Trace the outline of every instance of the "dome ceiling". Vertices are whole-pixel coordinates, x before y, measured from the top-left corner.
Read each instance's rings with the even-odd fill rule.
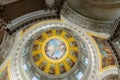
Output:
[[[3,43],[0,46],[0,55],[1,53],[0,59],[5,61],[1,61],[0,72],[0,79],[11,80],[97,80],[108,79],[112,77],[106,77],[112,75],[118,78],[118,72],[116,58],[107,41],[108,36],[107,34],[111,35],[113,25],[112,25],[115,18],[119,16],[119,13],[116,12],[119,11],[119,1],[107,0],[106,1],[100,0],[75,0],[77,1],[70,0],[66,0],[65,4],[62,6],[64,0],[37,0],[37,2],[32,0],[21,0],[15,3],[6,5],[2,12],[6,12],[9,19],[12,20],[10,24],[6,24],[5,28],[6,32],[0,31],[4,33],[0,37],[0,43]],[[111,7],[115,11],[111,12]],[[30,4],[34,4],[36,6],[31,6]],[[115,43],[119,46],[119,42]],[[39,9],[41,11],[35,11]],[[45,5],[45,1],[47,1],[46,3]],[[19,17],[16,19],[14,18]],[[6,60],[2,59],[5,58]],[[7,9],[10,8],[10,12],[9,9]],[[26,7],[24,8],[21,7]],[[61,14],[60,12],[61,9]],[[118,15],[113,15],[116,14]]]
[[[80,54],[78,50],[79,49],[76,41],[71,35],[71,34],[63,30],[55,29],[51,29],[53,30],[46,31],[40,34],[35,41],[33,46],[33,50],[32,53],[33,59],[35,63],[35,64],[39,69],[48,74],[57,75],[58,75],[62,74],[71,70],[71,69],[76,63],[78,59],[77,59],[79,54]]]
[[[99,68],[92,62],[96,61],[98,65],[98,63],[96,60],[97,58],[93,56],[97,56],[96,55],[94,52],[92,55],[88,53],[92,50],[95,52],[93,48],[89,49],[86,43],[88,42],[82,38],[88,39],[87,38],[89,37],[83,37],[85,34],[78,29],[78,31],[76,31],[76,29],[77,28],[66,25],[60,21],[52,22],[52,20],[48,23],[50,24],[43,24],[39,23],[36,25],[34,25],[34,33],[33,31],[32,33],[30,28],[30,34],[27,30],[28,33],[25,32],[24,35],[28,35],[29,34],[31,35],[26,37],[25,36],[22,38],[25,42],[24,44],[20,44],[24,46],[22,47],[21,47],[18,60],[22,65],[18,67],[15,67],[19,70],[23,70],[19,72],[20,75],[22,71],[25,76],[24,77],[28,79],[36,77],[38,78],[38,80],[45,76],[46,80],[53,79],[57,79],[57,78],[61,80],[63,78],[68,78],[72,75],[74,79],[85,78],[85,79],[88,78],[83,75],[90,74],[89,77],[91,78],[93,78],[91,72],[93,71],[97,72],[96,68]],[[31,73],[34,74],[34,77],[30,76]],[[90,63],[94,65],[89,66]],[[93,66],[96,66],[94,69]],[[79,34],[79,35],[77,34],[78,32]],[[23,39],[27,38],[26,39],[26,40]],[[93,74],[96,75],[96,73]],[[80,74],[81,76],[81,77],[79,76]],[[18,57],[17,55],[16,57]],[[15,62],[17,62],[16,60]],[[83,36],[82,35],[83,33]],[[93,58],[90,58],[91,57]],[[13,63],[14,65],[14,62]]]

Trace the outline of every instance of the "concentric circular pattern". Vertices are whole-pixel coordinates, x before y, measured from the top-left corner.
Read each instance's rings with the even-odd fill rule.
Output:
[[[39,37],[35,40],[32,52],[33,59],[37,67],[42,71],[48,74],[57,75],[59,75],[66,72],[70,71],[71,69],[77,61],[78,59],[78,46],[75,39],[74,39],[72,35],[71,35],[67,32],[63,30],[57,29],[54,29],[41,33],[41,35],[39,35]]]

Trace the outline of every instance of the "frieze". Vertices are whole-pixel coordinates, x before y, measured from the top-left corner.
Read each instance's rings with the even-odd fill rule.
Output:
[[[69,20],[70,21],[78,25],[83,28],[94,31],[95,32],[103,33],[107,34],[111,34],[113,27],[114,29],[113,25],[114,21],[100,21],[89,19],[88,18],[81,15],[77,13],[68,6],[66,2],[63,7],[61,12],[62,16]]]

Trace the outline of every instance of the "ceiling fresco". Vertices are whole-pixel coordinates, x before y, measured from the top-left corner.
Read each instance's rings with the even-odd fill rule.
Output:
[[[33,59],[35,62],[36,66],[40,68],[40,69],[46,73],[55,75],[59,75],[63,73],[68,72],[74,65],[77,61],[78,52],[78,48],[77,44],[75,40],[70,34],[70,33],[67,32],[63,30],[55,29],[53,29],[42,33],[39,36],[35,41],[33,47],[32,56],[33,54]]]

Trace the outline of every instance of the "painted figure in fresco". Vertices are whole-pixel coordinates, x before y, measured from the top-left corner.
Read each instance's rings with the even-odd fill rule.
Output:
[[[105,40],[98,38],[94,37],[94,38],[96,41],[99,47],[101,55],[102,54],[103,55],[102,60],[102,67],[105,67],[110,65],[114,65],[115,63],[115,61],[111,51],[108,46],[106,42],[105,41]]]
[[[51,74],[55,74],[55,66],[50,66],[50,70],[49,73]]]
[[[41,55],[40,54],[36,54],[38,55],[33,56],[33,59],[36,61],[40,59]]]
[[[37,45],[34,45],[33,48],[33,50],[37,50],[41,48]]]
[[[73,67],[74,63],[71,59],[69,62],[70,67]]]
[[[106,60],[107,60],[107,63],[108,61],[110,65],[114,65],[115,63],[115,61],[110,49],[108,49],[110,48],[106,45],[105,44],[103,50],[107,51],[105,52],[108,53],[108,56]]]
[[[53,39],[51,40],[47,43],[47,44],[45,48],[45,51],[48,57],[55,60],[60,59],[62,56],[63,58],[63,54],[64,55],[66,50],[66,46],[63,41],[62,41],[58,39]]]
[[[74,51],[72,51],[71,54],[72,55],[75,57],[78,57],[78,52]]]
[[[47,64],[47,62],[45,61],[43,62],[42,63],[39,68],[43,71],[45,68]]]
[[[64,65],[62,65],[64,64],[60,65],[60,73],[62,73],[66,72]]]

